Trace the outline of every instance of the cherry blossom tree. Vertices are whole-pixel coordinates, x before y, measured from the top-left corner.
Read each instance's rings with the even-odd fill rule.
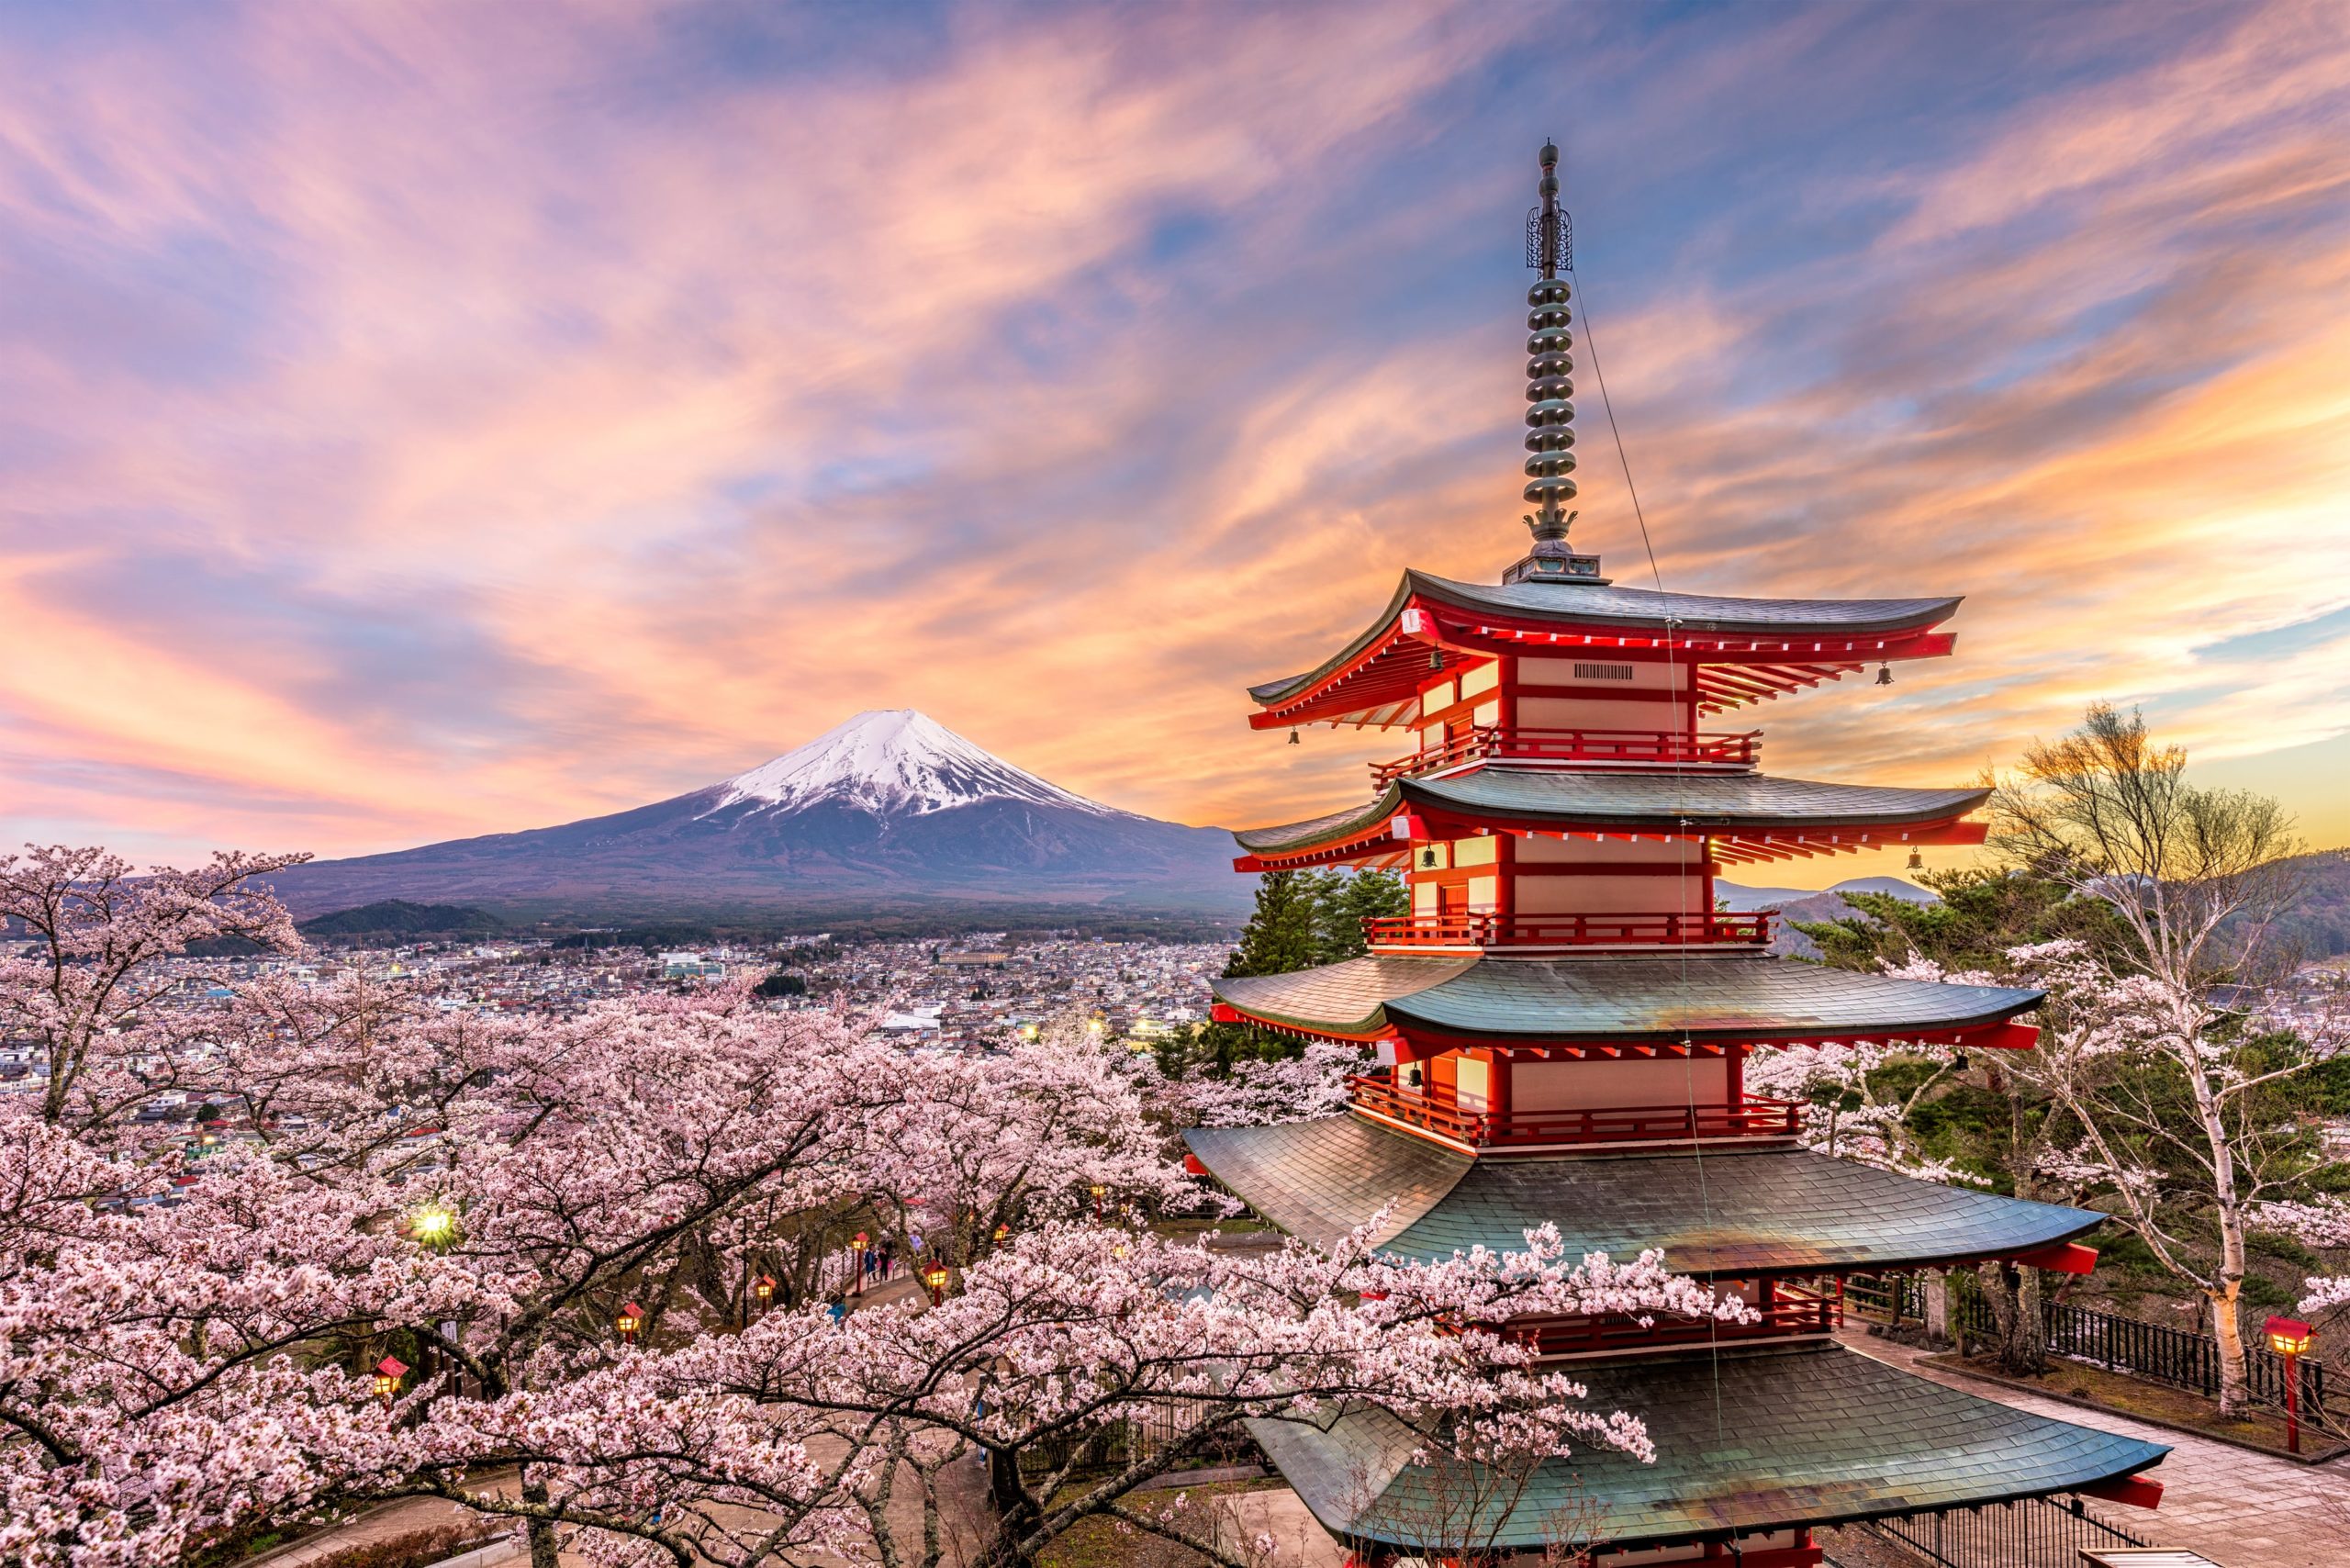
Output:
[[[1153,1107],[1181,1126],[1233,1126],[1305,1120],[1341,1114],[1351,1102],[1350,1077],[1364,1070],[1371,1058],[1360,1047],[1337,1041],[1309,1040],[1297,1056],[1237,1060],[1226,1073],[1196,1072],[1177,1080],[1152,1073],[1145,1091]]]
[[[1552,1230],[1529,1233],[1526,1251],[1407,1263],[1381,1259],[1361,1232],[1335,1249],[1225,1251],[1128,1226],[1051,1221],[976,1260],[941,1306],[907,1299],[836,1318],[819,1308],[771,1316],[741,1336],[702,1336],[666,1354],[632,1354],[579,1381],[559,1403],[440,1398],[411,1434],[413,1475],[397,1490],[435,1490],[491,1510],[531,1511],[575,1529],[601,1559],[617,1562],[788,1563],[817,1550],[870,1551],[881,1562],[938,1563],[952,1524],[941,1501],[955,1466],[982,1462],[1000,1508],[984,1539],[966,1542],[967,1561],[1024,1562],[1082,1518],[1104,1516],[1233,1563],[1229,1543],[1193,1534],[1134,1496],[1143,1484],[1252,1421],[1308,1421],[1349,1406],[1374,1405],[1422,1425],[1432,1443],[1490,1463],[1569,1453],[1580,1445],[1653,1456],[1638,1420],[1585,1407],[1572,1377],[1531,1367],[1532,1351],[1490,1327],[1526,1313],[1743,1315],[1744,1307],[1667,1273],[1654,1253],[1622,1266],[1597,1256],[1569,1264]],[[549,1478],[538,1503],[487,1499],[448,1476],[461,1455],[497,1451]]]
[[[2263,1204],[2253,1215],[2259,1227],[2283,1234],[2311,1249],[2350,1253],[2350,1201],[2335,1194],[2323,1194],[2306,1202],[2284,1201]],[[2298,1310],[2313,1315],[2350,1305],[2350,1274],[2321,1274],[2307,1278]]]
[[[118,1070],[142,1054],[102,1042],[137,1026],[155,982],[154,964],[199,942],[238,937],[267,949],[288,952],[299,942],[284,908],[253,879],[308,859],[308,856],[217,855],[207,866],[189,872],[159,866],[136,876],[130,864],[100,849],[31,848],[0,859],[0,919],[32,939],[32,955],[0,958],[0,1036],[34,1045],[47,1071],[41,1114],[52,1124],[69,1120],[91,1130],[149,1097],[159,1085],[145,1077]]]
[[[2246,1217],[2260,1179],[2246,1170],[2246,1156],[2266,1134],[2249,1111],[2263,1086],[2308,1065],[2307,1051],[2288,1066],[2262,1067],[2244,1018],[2259,1007],[2246,992],[2274,979],[2270,931],[2297,892],[2299,841],[2275,801],[2245,792],[2200,788],[2185,779],[2186,752],[2153,741],[2141,716],[2095,704],[2078,729],[2053,743],[2035,743],[1995,798],[1995,836],[2009,855],[2111,910],[2127,939],[2112,951],[2052,953],[2051,963],[2078,968],[2083,1032],[2076,1048],[2052,1057],[2053,1085],[2085,1129],[2084,1157],[2108,1172],[2128,1218],[2163,1266],[2205,1295],[2221,1353],[2221,1409],[2232,1412],[2246,1396],[2244,1339],[2238,1307],[2246,1264]],[[2158,1200],[2164,1184],[2147,1179],[2150,1154],[2182,1159],[2199,1174],[2194,1206],[2210,1215],[2209,1250],[2188,1244]],[[2128,1065],[2101,1072],[2089,1065],[2110,1055]]]
[[[1016,1048],[998,1058],[911,1057],[829,1014],[758,1008],[742,989],[643,998],[532,1022],[427,1009],[405,989],[357,977],[314,987],[262,978],[219,1005],[172,1006],[157,968],[187,941],[233,933],[283,949],[291,928],[250,879],[278,862],[225,857],[203,877],[143,883],[106,857],[46,850],[9,864],[11,910],[49,934],[51,957],[0,973],[0,1011],[51,1050],[68,1086],[0,1103],[0,1557],[50,1568],[152,1564],[322,1501],[436,1495],[524,1529],[535,1568],[552,1568],[565,1543],[610,1562],[939,1562],[959,1518],[942,1499],[977,1464],[1000,1505],[977,1555],[1024,1562],[1080,1518],[1106,1516],[1161,1534],[1184,1527],[1133,1498],[1144,1482],[1255,1420],[1304,1420],[1350,1401],[1382,1406],[1496,1461],[1595,1445],[1647,1452],[1638,1422],[1585,1407],[1572,1378],[1539,1371],[1497,1326],[1522,1313],[1742,1314],[1648,1258],[1566,1260],[1548,1232],[1516,1252],[1400,1265],[1368,1247],[1231,1250],[1153,1232],[1147,1219],[1194,1196],[1150,1117],[1149,1077],[1108,1049]],[[841,1313],[823,1301],[841,1229],[857,1222],[931,1237],[957,1267],[952,1292]],[[136,1114],[162,1091],[200,1092],[239,1125],[204,1159]],[[755,1316],[744,1299],[749,1271],[798,1268],[801,1299]],[[381,1398],[373,1371],[387,1354],[406,1364]]]
[[[2247,1232],[2342,1170],[2311,1129],[2279,1105],[2279,1087],[2339,1050],[2343,1042],[2276,1028],[2255,987],[2185,996],[2160,976],[2141,972],[2065,940],[2012,953],[2018,969],[2046,988],[2056,1005],[2040,1047],[2020,1067],[2064,1108],[2079,1144],[2050,1154],[2046,1166],[2092,1192],[2135,1231],[2162,1266],[2204,1296],[2221,1350],[2221,1405],[2232,1411],[2249,1395],[2239,1302],[2247,1268]]]

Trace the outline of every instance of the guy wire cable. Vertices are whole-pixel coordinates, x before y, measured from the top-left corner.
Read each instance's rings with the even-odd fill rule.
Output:
[[[1598,386],[1651,572],[1665,613],[1668,689],[1677,710],[1680,666],[1676,647],[1678,621],[1666,590],[1604,377],[1587,289],[1576,267],[1572,248],[1561,258],[1582,300],[1584,340],[1589,346],[1595,380]],[[1695,1047],[1684,1025],[1683,1038],[1685,1091],[1694,1168],[1699,1189],[1701,1218],[1708,1237],[1712,1234],[1709,1193],[1697,1121],[1695,1082]],[[1706,1322],[1717,1442],[1723,1441],[1724,1430],[1719,1367],[1718,1317],[1709,1314]],[[1684,909],[1676,933],[1681,999],[1685,1009],[1690,998],[1688,912]],[[1691,724],[1694,736],[1697,694],[1693,678]],[[1700,856],[1710,851],[1710,841],[1700,839]],[[1728,1049],[1725,1046],[1724,1089],[1728,1084]],[[1681,827],[1692,826],[1687,817],[1681,817]],[[1710,907],[1702,913],[1710,920]]]

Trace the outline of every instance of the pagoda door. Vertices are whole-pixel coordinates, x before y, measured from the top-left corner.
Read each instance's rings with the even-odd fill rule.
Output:
[[[1438,917],[1446,930],[1463,928],[1469,918],[1468,889],[1464,882],[1440,883],[1438,889]]]

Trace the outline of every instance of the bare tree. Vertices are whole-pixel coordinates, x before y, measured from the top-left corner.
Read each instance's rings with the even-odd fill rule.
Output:
[[[2071,1023],[2041,1056],[2050,1089],[2085,1130],[2079,1157],[2165,1268],[2205,1296],[2221,1356],[2221,1410],[2232,1412],[2247,1395],[2239,1300],[2246,1266],[2246,1226],[2274,1141],[2254,1114],[2256,1092],[2317,1059],[2306,1050],[2277,1059],[2256,1049],[2262,986],[2277,969],[2274,926],[2300,892],[2294,859],[2302,848],[2277,801],[2250,792],[2205,789],[2185,779],[2185,750],[2152,741],[2141,715],[2095,704],[2079,728],[2053,743],[2035,743],[1994,801],[1996,841],[2018,860],[2112,909],[2129,938],[2109,954],[2065,943],[2054,967],[2069,976]]]

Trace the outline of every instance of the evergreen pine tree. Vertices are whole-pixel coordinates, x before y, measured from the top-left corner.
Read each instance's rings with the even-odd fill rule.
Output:
[[[1227,979],[1290,972],[1313,967],[1316,961],[1316,902],[1314,879],[1288,870],[1263,873],[1255,899],[1255,908],[1223,972]],[[1301,1044],[1252,1025],[1212,1023],[1200,1032],[1201,1053],[1215,1072],[1225,1073],[1236,1059],[1269,1059],[1300,1053]]]
[[[1368,918],[1400,916],[1409,912],[1409,893],[1400,875],[1380,871],[1348,871],[1332,868],[1313,875],[1310,881],[1314,901],[1315,961],[1318,964],[1334,963],[1362,956],[1366,951],[1361,923]]]
[[[1255,908],[1223,973],[1228,978],[1292,972],[1312,967],[1315,962],[1316,879],[1292,871],[1264,872],[1255,896]]]

